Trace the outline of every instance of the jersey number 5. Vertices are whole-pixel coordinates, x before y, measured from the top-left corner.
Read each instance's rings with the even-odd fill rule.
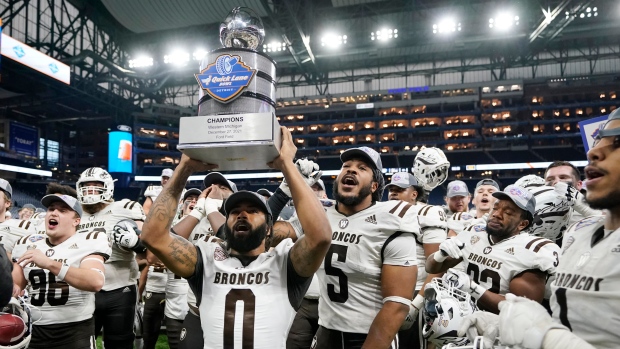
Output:
[[[54,274],[49,273],[49,283],[47,279],[47,274],[44,270],[38,269],[36,270],[32,270],[29,274],[29,280],[32,286],[33,291],[31,300],[31,304],[35,306],[42,306],[46,299],[50,306],[57,306],[66,304],[69,296],[69,285],[63,282],[56,282]],[[60,290],[60,295],[57,295],[57,290]]]
[[[324,264],[325,274],[338,277],[338,283],[340,292],[335,292],[335,285],[331,284],[327,284],[327,290],[330,301],[342,303],[346,302],[348,298],[348,279],[346,274],[341,270],[331,265],[331,262],[334,254],[337,254],[337,261],[344,263],[346,260],[348,246],[338,245],[332,244],[330,247],[324,260]]]

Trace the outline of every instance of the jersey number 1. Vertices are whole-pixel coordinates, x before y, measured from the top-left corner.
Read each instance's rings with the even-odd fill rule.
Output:
[[[249,289],[233,289],[226,295],[225,304],[224,324],[223,333],[224,333],[223,344],[223,349],[234,349],[235,330],[234,332],[237,302],[242,301],[244,305],[242,337],[242,349],[254,349],[254,334],[255,312],[256,299],[254,293]]]

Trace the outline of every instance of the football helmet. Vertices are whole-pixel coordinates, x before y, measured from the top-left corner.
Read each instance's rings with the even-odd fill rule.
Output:
[[[478,309],[471,297],[468,293],[460,290],[440,278],[434,278],[426,286],[424,292],[425,298],[425,302],[423,310],[423,323],[422,334],[424,338],[433,343],[439,347],[450,344],[463,345],[470,343],[467,337],[459,337],[457,333],[460,325],[464,317],[471,314]]]
[[[80,203],[88,205],[97,204],[97,203],[111,201],[113,197],[114,187],[114,181],[115,181],[109,173],[103,169],[98,167],[91,167],[81,173],[76,185],[78,200]],[[88,182],[98,182],[102,183],[102,186],[84,186]]]
[[[523,177],[522,177],[514,183],[514,185],[519,186],[523,188],[534,187],[538,187],[542,185],[545,185],[545,181],[543,178],[536,175],[527,175]]]
[[[27,348],[31,340],[32,324],[32,320],[30,310],[23,298],[16,299],[12,297],[7,305],[1,309],[0,314],[13,314],[24,322],[24,332],[13,340],[10,344],[0,345],[0,349],[23,349]]]
[[[451,343],[446,345],[441,348],[444,349],[485,349],[484,345],[483,338],[482,336],[479,336],[475,338],[473,343],[471,343],[464,345],[456,345]],[[488,348],[491,349],[493,348]]]
[[[529,230],[530,234],[543,237],[554,241],[558,239],[568,227],[572,213],[572,205],[566,196],[561,194],[557,189],[551,186],[542,185],[544,186],[533,187],[531,186],[526,188],[536,197],[536,205],[534,221]]]
[[[429,192],[441,184],[447,179],[450,163],[442,150],[434,147],[429,148],[423,148],[416,156],[414,162],[412,171],[419,185],[420,185]]]

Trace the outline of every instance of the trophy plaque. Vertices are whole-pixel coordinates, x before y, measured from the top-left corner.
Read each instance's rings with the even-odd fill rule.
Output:
[[[198,107],[198,116],[184,117],[180,119],[179,143],[177,148],[191,158],[218,165],[220,171],[267,169],[266,163],[271,161],[278,156],[281,143],[280,126],[275,116],[276,96],[276,62],[265,54],[256,51],[264,39],[264,30],[261,19],[251,9],[240,7],[234,8],[220,25],[220,40],[224,47],[210,52],[203,59],[200,66],[200,73],[195,75],[200,88]]]

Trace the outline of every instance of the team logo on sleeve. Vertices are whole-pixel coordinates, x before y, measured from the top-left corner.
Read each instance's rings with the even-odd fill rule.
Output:
[[[32,242],[36,242],[41,240],[44,239],[44,236],[40,235],[33,235],[29,237],[29,241]]]
[[[475,235],[471,237],[470,241],[471,245],[473,245],[480,241],[480,237],[476,235]]]
[[[217,261],[222,261],[228,258],[228,254],[219,246],[216,246],[215,250],[214,251],[214,259]]]
[[[472,228],[477,232],[482,232],[486,230],[486,227],[483,225],[476,225]]]
[[[569,236],[564,243],[563,246],[562,254],[574,243],[575,239],[573,236]]]
[[[348,219],[344,218],[340,220],[338,224],[340,228],[340,229],[344,229],[348,226],[349,222]]]

